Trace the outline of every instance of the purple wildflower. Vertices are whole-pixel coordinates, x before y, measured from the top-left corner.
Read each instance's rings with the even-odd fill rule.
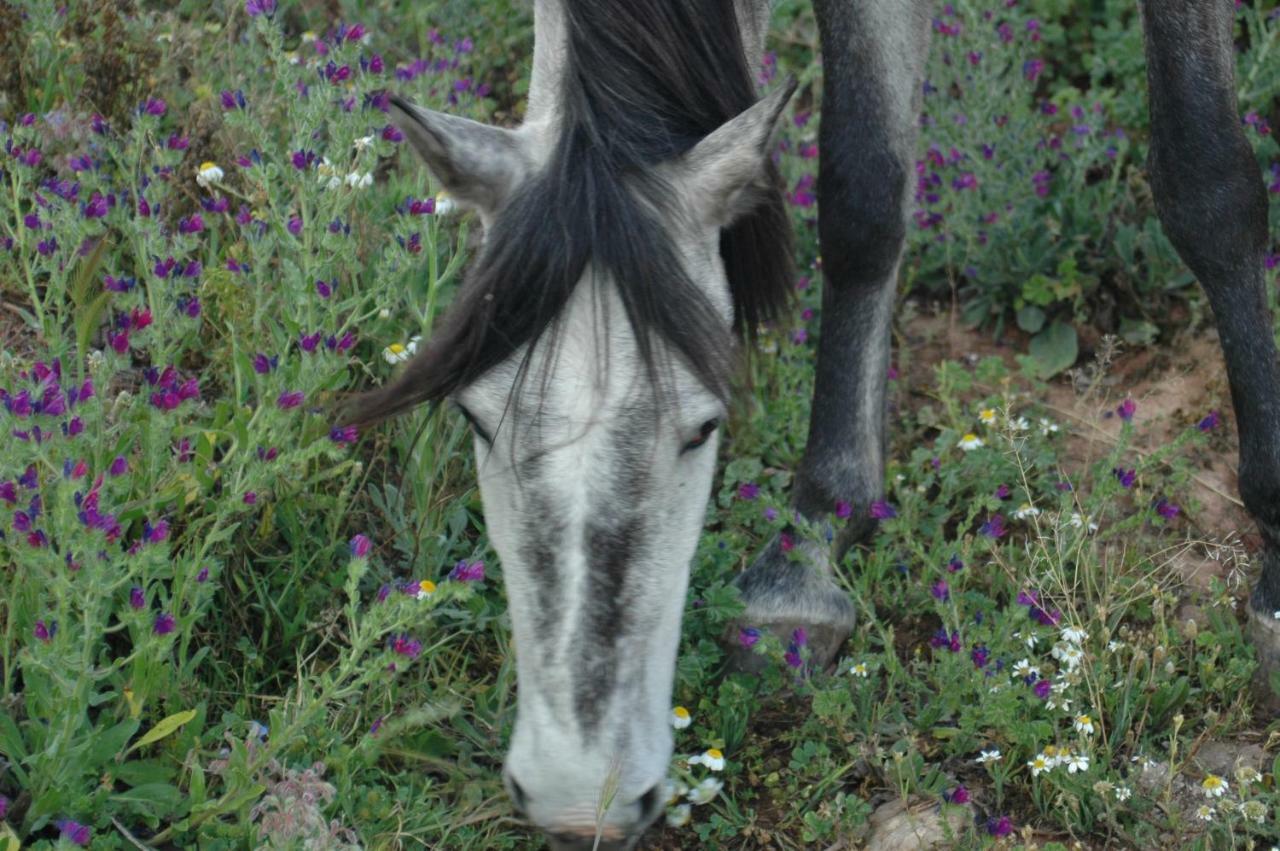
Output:
[[[1125,422],[1132,422],[1136,409],[1136,404],[1132,398],[1127,398],[1116,408],[1116,414]]]
[[[957,556],[953,556],[948,563],[947,570],[952,573],[956,573],[964,569],[965,565],[963,561]]]
[[[253,18],[262,15],[270,16],[273,15],[277,7],[277,0],[245,0],[244,6],[246,14]]]
[[[363,534],[357,534],[349,541],[349,549],[350,553],[353,558],[366,558],[371,550],[371,540]]]
[[[944,580],[939,580],[931,586],[931,593],[934,598],[942,602],[947,602],[950,598],[948,583]]]
[[[884,520],[891,519],[897,516],[897,512],[891,504],[884,500],[876,500],[870,505],[869,512],[871,517],[877,520]]]
[[[447,577],[452,580],[463,582],[480,582],[485,580],[485,563],[481,560],[469,563],[465,559],[456,563]]]
[[[848,519],[852,514],[852,505],[845,501],[837,501],[835,508],[835,514],[838,519]]]
[[[141,609],[145,606],[145,597],[143,589],[139,586],[133,586],[130,591],[129,600],[131,608],[136,610]]]
[[[739,485],[737,491],[737,495],[739,499],[750,501],[756,499],[759,494],[759,487],[756,483],[747,482]]]
[[[302,404],[306,395],[301,391],[285,391],[280,394],[277,399],[277,404],[280,409],[285,410],[294,408]]]
[[[407,634],[400,634],[392,639],[391,644],[391,649],[397,654],[405,657],[409,659],[414,659],[421,653],[422,647],[420,642],[412,638]]]
[[[1220,413],[1216,410],[1212,410],[1198,423],[1197,428],[1202,432],[1207,432],[1216,428],[1220,423]]]
[[[976,668],[982,668],[986,666],[989,660],[990,650],[983,645],[975,645],[971,651],[971,660]]]
[[[744,627],[739,630],[737,638],[739,645],[745,649],[750,649],[759,641],[761,634],[760,629],[753,627]]]
[[[162,612],[157,614],[153,624],[153,632],[157,635],[165,635],[173,632],[176,625],[176,621],[173,615],[167,612]]]
[[[1049,680],[1045,679],[1040,679],[1033,685],[1033,691],[1036,696],[1041,699],[1045,699],[1051,694],[1051,684]]]
[[[1006,534],[1005,522],[1002,514],[994,514],[979,529],[980,534],[993,540],[1001,538]]]
[[[202,568],[197,574],[196,579],[197,583],[203,584],[208,580],[210,571],[207,566]]]
[[[57,625],[56,621],[51,621],[47,623],[42,619],[36,619],[33,629],[34,638],[45,642],[49,642],[57,632]]]
[[[357,426],[333,426],[329,433],[329,439],[333,442],[340,445],[346,445],[354,443],[358,440],[359,435]]]
[[[1170,502],[1164,498],[1160,498],[1155,507],[1157,513],[1166,520],[1174,520],[1180,513],[1180,506]]]
[[[997,818],[993,816],[987,819],[986,825],[986,829],[989,834],[993,836],[1000,837],[1007,836],[1013,832],[1013,825],[1009,816],[1001,816]]]
[[[1128,489],[1132,488],[1136,480],[1136,471],[1132,468],[1127,470],[1121,467],[1115,467],[1112,472],[1123,488]]]
[[[965,786],[962,784],[957,786],[954,790],[944,792],[943,797],[944,801],[951,804],[962,805],[968,803],[970,799],[970,794]]]
[[[70,842],[76,845],[88,847],[92,838],[92,832],[90,827],[70,819],[64,819],[56,822],[55,826],[59,829],[59,838]]]

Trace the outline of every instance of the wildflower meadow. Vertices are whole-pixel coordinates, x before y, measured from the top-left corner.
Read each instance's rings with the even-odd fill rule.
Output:
[[[500,565],[487,547],[467,423],[448,407],[426,408],[365,433],[338,425],[334,410],[352,392],[385,382],[420,345],[464,277],[482,226],[441,194],[386,115],[390,92],[454,114],[511,126],[524,112],[532,49],[532,4],[515,0],[175,0],[0,1],[0,848],[539,848],[543,840],[515,814],[500,777],[515,708],[515,677]],[[1147,120],[1140,24],[1133,0],[957,0],[937,5],[891,374],[889,473],[873,536],[836,568],[859,613],[858,629],[833,670],[813,670],[803,630],[783,637],[744,628],[728,638],[768,661],[758,675],[727,672],[725,630],[742,608],[729,582],[791,518],[787,488],[805,438],[822,284],[815,187],[822,66],[809,3],[778,0],[759,86],[799,79],[776,149],[797,236],[794,314],[763,332],[745,364],[687,600],[671,719],[676,739],[665,818],[647,837],[655,848],[1271,848],[1280,844],[1280,725],[1253,706],[1254,655],[1240,628],[1256,536],[1234,492],[1235,431],[1208,305],[1158,226],[1146,174]],[[1273,240],[1268,275],[1273,310],[1280,287],[1280,14],[1270,0],[1236,1],[1240,114],[1269,188]]]

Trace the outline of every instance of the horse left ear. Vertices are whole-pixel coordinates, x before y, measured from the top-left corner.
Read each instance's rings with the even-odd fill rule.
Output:
[[[780,115],[797,87],[795,79],[790,77],[786,84],[724,124],[701,141],[673,165],[676,172],[673,181],[699,221],[725,228],[755,208],[763,195],[773,188],[767,167],[773,135]]]
[[[390,115],[393,122],[403,133],[452,197],[461,204],[479,209],[483,213],[490,214],[497,210],[531,172],[531,165],[522,137],[515,132],[423,108],[394,95],[390,99]]]

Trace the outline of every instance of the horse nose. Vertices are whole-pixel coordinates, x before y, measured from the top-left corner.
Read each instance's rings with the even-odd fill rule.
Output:
[[[554,851],[629,851],[635,847],[639,837],[637,836],[620,839],[605,839],[601,837],[598,841],[595,831],[586,834],[576,833],[548,832],[547,836],[550,848]]]
[[[635,847],[642,833],[660,813],[663,805],[661,784],[655,784],[630,804],[621,808],[627,817],[621,823],[611,819],[608,824],[557,824],[555,820],[548,822],[535,818],[545,830],[551,848],[557,851],[626,851]],[[527,819],[533,814],[543,815],[523,786],[508,772],[504,772],[504,782],[514,807],[519,815]]]

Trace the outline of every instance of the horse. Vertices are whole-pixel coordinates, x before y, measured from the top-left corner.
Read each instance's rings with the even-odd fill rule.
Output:
[[[472,427],[486,528],[504,570],[517,662],[518,710],[503,779],[516,810],[547,833],[554,848],[631,848],[660,811],[673,740],[669,719],[674,670],[689,572],[713,479],[719,438],[741,345],[785,306],[792,279],[789,231],[770,141],[794,82],[757,99],[752,69],[759,68],[770,13],[769,0],[535,0],[534,53],[526,116],[516,129],[488,126],[390,98],[393,120],[455,201],[478,212],[486,235],[466,280],[429,341],[394,379],[362,396],[349,420],[365,427],[421,404],[450,402]],[[928,0],[814,0],[824,62],[818,187],[819,235],[825,278],[810,425],[792,490],[792,508],[806,521],[824,524],[839,501],[861,519],[883,492],[890,325],[903,249],[931,19]],[[1264,539],[1261,574],[1248,603],[1249,632],[1262,660],[1259,683],[1280,667],[1280,375],[1263,281],[1268,209],[1261,175],[1237,118],[1230,0],[1142,0],[1152,133],[1149,167],[1160,222],[1209,297],[1221,338],[1240,438],[1239,490]],[[832,579],[832,563],[869,531],[865,521],[850,523],[829,547],[806,544],[793,553],[776,537],[735,580],[746,608],[743,621],[785,636],[803,626],[818,664],[834,657],[856,623],[852,603]]]

